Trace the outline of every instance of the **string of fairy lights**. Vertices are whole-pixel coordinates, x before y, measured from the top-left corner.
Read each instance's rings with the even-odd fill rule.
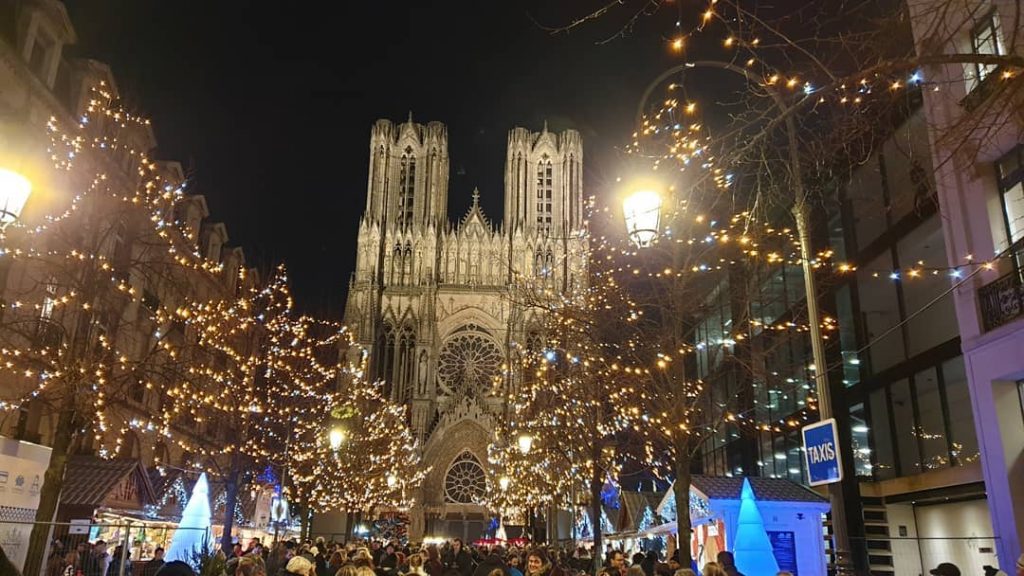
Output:
[[[380,383],[367,383],[362,368],[343,365],[339,351],[352,344],[350,332],[338,324],[296,313],[285,268],[279,266],[264,283],[241,267],[234,271],[204,256],[197,228],[190,227],[174,209],[187,199],[184,184],[166,180],[160,165],[131,144],[150,121],[119,108],[110,89],[102,83],[94,88],[86,111],[70,129],[52,117],[45,128],[50,137],[49,154],[54,167],[78,193],[68,198],[66,206],[30,225],[16,224],[5,233],[0,258],[23,269],[26,281],[5,304],[0,330],[0,372],[10,379],[0,400],[0,411],[20,410],[33,403],[75,415],[71,423],[53,431],[93,445],[99,457],[116,457],[146,436],[154,446],[175,446],[192,458],[186,465],[218,475],[228,466],[277,466],[293,470],[281,489],[312,509],[406,507],[423,474],[415,472],[420,452],[406,423],[405,410],[379,394]],[[332,415],[343,409],[349,411],[344,467],[325,465],[339,460],[324,453]],[[400,487],[389,480],[401,474]],[[364,466],[360,475],[349,464]]]
[[[662,222],[684,223],[681,229],[663,225],[653,249],[687,250],[692,259],[683,266],[650,266],[635,247],[623,245],[618,235],[590,236],[591,285],[581,292],[561,295],[523,275],[516,279],[526,285],[517,289],[539,294],[549,304],[543,307],[545,347],[520,354],[522,381],[509,397],[512,415],[496,433],[489,460],[500,483],[493,505],[517,511],[536,505],[565,503],[570,494],[588,495],[593,466],[603,466],[610,479],[620,472],[625,452],[605,463],[594,462],[590,449],[627,430],[643,440],[639,460],[659,473],[671,472],[671,464],[679,455],[672,442],[682,436],[698,443],[720,433],[724,423],[754,432],[789,432],[817,418],[813,366],[778,367],[752,386],[770,392],[767,403],[755,397],[750,408],[714,400],[713,384],[672,371],[684,356],[705,353],[712,347],[729,349],[765,330],[807,332],[809,320],[799,320],[799,305],[782,318],[769,321],[752,314],[735,322],[717,341],[678,341],[668,348],[660,341],[620,335],[617,347],[606,342],[588,347],[594,325],[579,319],[617,309],[621,319],[643,322],[644,306],[621,293],[624,285],[639,278],[678,285],[736,267],[763,271],[803,265],[795,230],[759,219],[752,210],[715,217],[686,200],[663,208]],[[872,102],[887,102],[910,90],[939,92],[945,85],[925,79],[921,61],[879,62],[849,77],[834,77],[822,64],[817,74],[784,73],[758,54],[763,36],[772,32],[737,3],[712,0],[698,14],[693,29],[684,31],[682,15],[669,42],[670,48],[683,55],[689,39],[718,23],[726,32],[721,43],[725,61],[746,70],[745,77],[766,97],[771,90],[790,100],[791,110],[809,110],[828,105],[856,113],[869,111]],[[733,159],[716,150],[717,139],[698,118],[700,104],[686,95],[684,85],[669,83],[668,94],[653,111],[646,112],[624,151],[648,164],[654,172],[697,170],[720,192],[733,192],[738,181],[729,166]],[[918,260],[888,269],[835,259],[835,249],[825,247],[810,264],[825,282],[841,284],[854,275],[858,283],[876,281],[896,283],[941,282],[944,295],[982,271],[999,269],[1013,253],[1006,250],[986,259],[967,254],[956,264]],[[798,409],[783,418],[771,417],[771,394],[790,398]],[[614,230],[621,215],[607,207],[598,208],[591,196],[589,218],[604,214]],[[825,316],[817,320],[827,342],[838,329],[837,319]],[[1019,66],[1000,66],[998,82],[1019,82]],[[532,451],[519,451],[513,439],[524,434],[532,439]],[[614,2],[569,25],[573,27],[611,11]],[[613,411],[597,425],[588,418],[611,407]],[[570,369],[555,368],[570,357]],[[922,438],[935,436],[918,429]],[[726,15],[723,4],[734,9]]]

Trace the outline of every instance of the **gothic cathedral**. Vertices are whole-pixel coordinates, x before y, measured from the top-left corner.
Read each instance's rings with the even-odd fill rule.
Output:
[[[582,188],[582,141],[577,131],[549,132],[546,126],[539,134],[519,127],[510,131],[507,143],[503,222],[493,224],[482,211],[474,190],[471,209],[457,221],[450,221],[447,212],[449,161],[446,126],[440,123],[416,124],[411,118],[403,124],[379,119],[371,129],[369,173],[365,210],[359,228],[356,268],[350,287],[345,314],[346,324],[354,331],[359,348],[368,353],[371,376],[385,382],[388,395],[407,406],[411,425],[420,441],[424,462],[432,467],[411,511],[410,537],[417,541],[425,535],[477,539],[488,525],[488,511],[474,503],[485,488],[487,447],[493,436],[494,418],[503,407],[504,391],[516,385],[516,354],[538,338],[539,323],[530,311],[515,305],[511,290],[524,279],[564,292],[586,284],[587,239]]]

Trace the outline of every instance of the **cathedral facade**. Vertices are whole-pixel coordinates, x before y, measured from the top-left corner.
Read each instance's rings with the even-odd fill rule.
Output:
[[[490,517],[487,510],[476,504],[489,482],[485,465],[496,419],[501,415],[507,390],[517,385],[517,356],[540,339],[538,318],[513,295],[518,285],[540,286],[556,292],[572,290],[586,284],[587,239],[582,188],[582,141],[577,131],[551,132],[513,128],[508,135],[504,185],[504,212],[501,224],[493,223],[479,206],[479,192],[474,190],[470,210],[453,221],[447,213],[449,166],[447,128],[439,122],[416,124],[410,119],[402,124],[379,119],[371,129],[369,173],[365,209],[359,228],[356,265],[346,305],[345,322],[354,333],[358,347],[368,354],[371,377],[384,381],[390,398],[407,406],[411,426],[421,445],[424,465],[431,467],[410,514],[410,537],[416,541],[424,536],[462,537],[471,541],[481,535]]]

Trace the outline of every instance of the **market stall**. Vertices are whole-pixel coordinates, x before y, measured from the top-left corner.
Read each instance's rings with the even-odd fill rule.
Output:
[[[822,531],[823,515],[830,511],[827,499],[799,484],[784,479],[698,476],[694,475],[690,492],[690,514],[693,530],[690,543],[692,556],[700,567],[714,559],[719,551],[727,550],[735,553],[738,568],[748,576],[775,576],[777,571],[784,570],[799,576],[826,576],[826,552]],[[657,513],[666,522],[640,531],[637,536],[650,538],[676,534],[674,493],[671,488],[658,506]]]

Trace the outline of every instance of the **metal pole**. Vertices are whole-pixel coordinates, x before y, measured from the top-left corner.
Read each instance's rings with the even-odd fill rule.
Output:
[[[129,520],[125,526],[125,531],[124,540],[122,546],[121,556],[119,564],[119,572],[118,576],[124,576],[130,543],[131,523]]]
[[[831,418],[833,414],[828,375],[828,368],[820,326],[817,302],[817,290],[812,263],[813,258],[810,235],[810,214],[806,201],[807,195],[803,182],[797,129],[792,113],[792,107],[788,105],[780,94],[769,86],[764,87],[774,101],[784,121],[788,141],[789,165],[794,196],[793,212],[798,230],[811,340],[820,419]],[[828,489],[832,520],[836,575],[843,576],[854,574],[847,527],[843,484],[839,482],[828,485]],[[759,79],[751,75],[750,71],[730,63],[713,61],[698,61],[685,63],[670,68],[648,85],[638,106],[635,120],[637,133],[642,133],[642,116],[647,99],[656,87],[674,74],[685,73],[688,69],[700,67],[717,68],[735,73],[757,84]]]
[[[804,201],[798,201],[793,210],[797,225],[805,287],[813,358],[820,419],[824,420],[833,416],[828,376],[828,368],[821,331],[818,320],[817,289],[813,273],[809,227],[809,211]],[[854,574],[850,553],[850,545],[848,536],[843,483],[837,482],[828,485],[832,522],[836,575]]]

